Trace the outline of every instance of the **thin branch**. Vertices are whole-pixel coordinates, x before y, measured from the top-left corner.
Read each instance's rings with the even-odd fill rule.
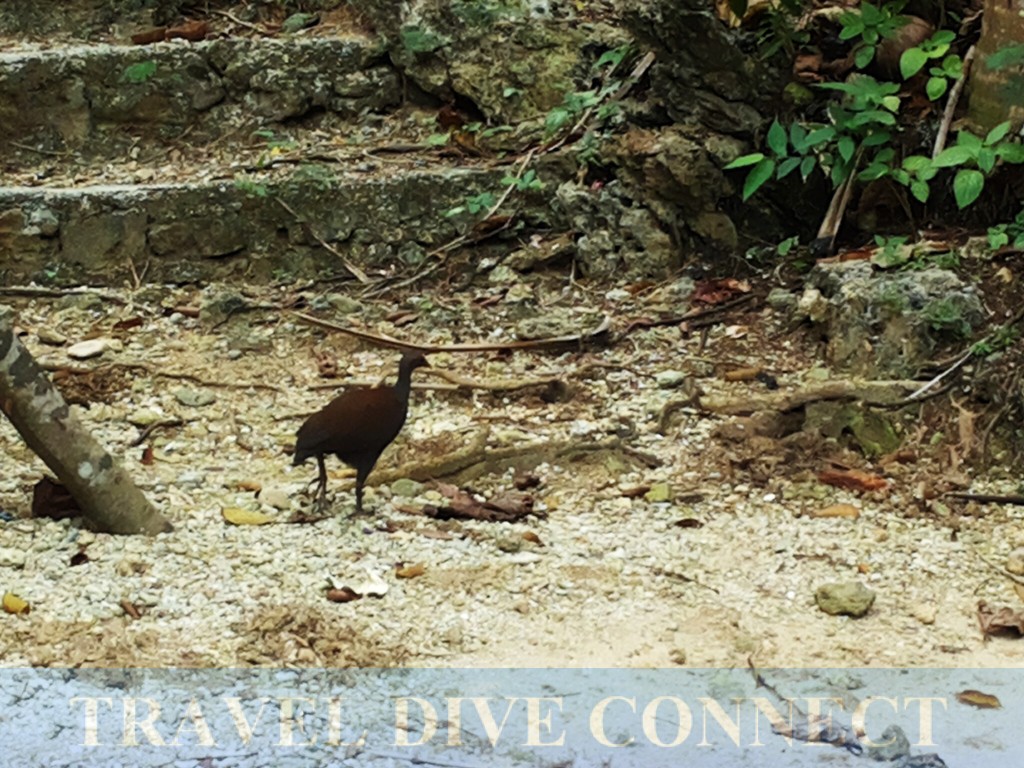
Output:
[[[962,63],[961,74],[950,90],[946,105],[933,147],[932,159],[934,160],[942,151],[945,147],[947,137],[960,96],[967,80],[976,51],[976,46],[972,45],[964,56]]]
[[[415,350],[427,354],[441,352],[470,352],[501,351],[513,349],[536,349],[597,340],[607,334],[611,325],[610,317],[605,316],[597,327],[588,332],[542,339],[496,343],[475,343],[440,345],[424,345],[401,340],[384,334],[378,334],[362,331],[337,324],[300,312],[292,312],[295,318],[312,325],[358,338],[376,345],[399,350]]]
[[[296,211],[279,197],[276,197],[277,202],[301,224],[302,224],[309,233],[320,245],[338,258],[346,269],[361,283],[365,285],[371,282],[365,273],[353,264],[333,246],[328,243],[315,232],[310,224],[299,216]]]

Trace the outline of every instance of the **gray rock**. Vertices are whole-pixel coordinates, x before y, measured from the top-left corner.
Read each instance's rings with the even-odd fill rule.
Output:
[[[346,315],[358,313],[362,311],[363,307],[362,303],[352,297],[342,294],[332,293],[327,295],[326,302],[333,310],[339,314]]]
[[[75,343],[67,349],[68,356],[74,359],[81,360],[89,359],[97,357],[103,354],[109,347],[109,339],[98,338]]]
[[[666,370],[656,373],[655,380],[659,388],[666,389],[673,389],[682,385],[686,380],[687,376],[684,372],[676,370]]]
[[[287,510],[291,508],[291,500],[289,494],[282,488],[272,486],[261,489],[258,497],[260,502],[280,510]]]
[[[26,556],[23,550],[15,548],[0,548],[0,567],[15,568],[23,568],[26,560]]]
[[[498,265],[488,273],[488,282],[492,285],[505,285],[517,283],[520,279],[519,274],[509,267],[504,265]]]
[[[831,615],[848,615],[854,617],[860,617],[866,614],[873,604],[875,599],[875,594],[859,582],[840,582],[822,585],[815,591],[815,601],[821,610]]]
[[[873,760],[881,762],[893,762],[909,756],[911,751],[911,745],[909,739],[900,727],[895,725],[891,725],[884,729],[880,737],[873,738],[874,745],[867,747],[867,755]]]
[[[796,309],[797,303],[797,297],[791,292],[781,288],[776,287],[771,290],[766,299],[767,305],[777,312],[790,312]]]
[[[186,387],[182,387],[174,390],[173,395],[181,404],[192,407],[201,407],[212,404],[216,401],[216,396],[211,392],[207,390],[197,390]]]
[[[61,346],[68,342],[67,337],[54,329],[49,327],[42,327],[37,330],[37,336],[40,342],[46,344],[54,346]]]
[[[567,312],[560,312],[554,310],[546,314],[522,319],[515,325],[515,334],[518,339],[526,340],[548,338],[581,333],[593,327],[593,322],[585,321]]]
[[[163,419],[163,415],[152,409],[143,408],[135,411],[127,416],[127,421],[134,426],[145,427]]]
[[[408,478],[400,478],[392,483],[390,487],[394,497],[412,498],[420,494],[424,488],[423,484]]]

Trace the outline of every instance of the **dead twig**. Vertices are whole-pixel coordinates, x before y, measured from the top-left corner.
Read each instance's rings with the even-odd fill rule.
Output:
[[[961,74],[950,90],[937,134],[934,142],[932,156],[933,161],[942,151],[945,147],[948,134],[959,99],[968,77],[976,52],[976,46],[972,45],[965,54],[962,61]]]
[[[276,201],[301,224],[312,237],[325,249],[337,257],[345,268],[361,283],[365,285],[371,282],[367,275],[360,269],[353,264],[333,246],[328,243],[315,232],[310,224],[298,215],[295,210],[279,197],[275,197]]]
[[[1012,494],[1008,495],[975,493],[967,492],[952,491],[942,494],[946,497],[953,498],[981,503],[989,503],[1013,505],[1024,506],[1024,495]]]
[[[128,301],[118,296],[89,288],[79,288],[57,289],[32,286],[6,286],[0,288],[0,295],[40,298],[59,298],[76,295],[94,295],[103,300],[123,305],[128,304]]]
[[[257,32],[263,35],[269,34],[267,29],[243,20],[239,18],[230,12],[221,10],[211,9],[210,11],[212,14],[221,16],[228,19],[234,23],[241,26]]]
[[[351,328],[334,323],[300,312],[292,312],[296,318],[311,325],[346,334],[383,347],[402,350],[415,350],[426,354],[442,352],[469,352],[502,351],[516,349],[537,349],[596,341],[605,337],[610,329],[611,322],[609,317],[605,316],[597,327],[589,332],[542,339],[496,343],[479,343],[436,345],[424,345],[400,340],[384,334],[377,334]]]
[[[678,325],[685,322],[691,323],[695,320],[708,317],[722,313],[755,299],[755,294],[746,294],[739,297],[708,308],[697,309],[675,316],[653,320],[643,319],[631,322],[618,338],[622,338],[635,330],[674,325]]]
[[[136,447],[140,445],[154,432],[158,429],[183,426],[185,422],[179,418],[173,418],[152,423],[144,428],[137,438],[127,444],[131,447]]]

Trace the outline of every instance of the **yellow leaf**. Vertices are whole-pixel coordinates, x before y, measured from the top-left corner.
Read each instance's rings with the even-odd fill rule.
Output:
[[[262,525],[274,522],[272,518],[260,512],[234,507],[228,507],[222,509],[222,515],[227,522],[236,525]]]
[[[421,575],[425,572],[425,566],[421,564],[416,564],[407,566],[397,569],[395,574],[398,578],[409,579],[417,577]]]
[[[836,504],[811,512],[811,517],[826,518],[842,517],[855,519],[859,517],[859,509],[853,505],[847,504]]]
[[[5,612],[17,615],[28,614],[32,608],[28,602],[11,592],[7,592],[3,594],[2,605]]]
[[[975,690],[966,690],[956,694],[956,699],[961,703],[983,709],[997,709],[1001,708],[1001,703],[996,696]]]

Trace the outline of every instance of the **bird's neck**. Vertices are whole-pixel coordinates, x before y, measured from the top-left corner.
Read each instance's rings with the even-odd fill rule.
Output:
[[[404,360],[400,364],[398,378],[394,390],[399,399],[404,402],[408,402],[411,389],[411,384],[412,366]]]

